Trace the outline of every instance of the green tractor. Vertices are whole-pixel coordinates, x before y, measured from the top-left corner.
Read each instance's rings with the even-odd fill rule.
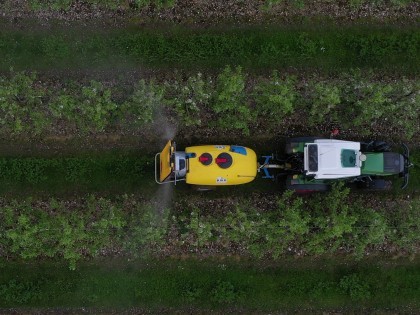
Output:
[[[358,142],[308,137],[290,138],[286,143],[285,158],[277,158],[273,156],[264,156],[260,168],[265,174],[264,178],[275,178],[286,176],[286,188],[301,193],[306,193],[329,190],[332,184],[338,180],[344,180],[361,188],[372,190],[386,190],[391,188],[390,176],[397,175],[403,177],[402,189],[408,185],[409,175],[408,170],[411,165],[409,158],[409,151],[407,146],[403,144],[403,154],[391,152],[389,145],[383,141]]]

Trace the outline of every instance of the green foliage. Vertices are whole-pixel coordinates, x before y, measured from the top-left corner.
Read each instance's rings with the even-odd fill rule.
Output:
[[[392,102],[390,95],[393,90],[392,86],[388,84],[384,84],[363,80],[357,72],[355,75],[350,77],[348,82],[343,91],[343,99],[347,106],[343,111],[346,118],[352,117],[352,120],[345,125],[349,126],[351,125],[358,126],[367,125],[375,123],[379,119],[380,119],[387,113],[387,109],[392,106]],[[388,113],[393,112],[388,109]]]
[[[135,203],[133,208],[130,213],[128,221],[130,224],[126,235],[124,238],[123,246],[125,251],[136,257],[156,251],[164,244],[166,234],[168,227],[168,209],[164,209],[161,211],[157,205],[153,205],[141,203]],[[129,196],[124,196],[125,202],[130,202]]]
[[[236,291],[234,286],[231,282],[225,281],[219,281],[214,289],[212,290],[211,295],[211,299],[216,302],[222,304],[235,302],[238,298],[240,293]]]
[[[419,85],[417,81],[412,82],[404,78],[401,82],[386,83],[370,79],[370,75],[362,75],[360,71],[353,71],[342,76],[338,80],[331,82],[324,82],[312,81],[309,87],[309,109],[310,113],[309,120],[312,124],[331,122],[339,123],[342,127],[351,129],[359,126],[359,134],[370,134],[373,128],[384,127],[388,130],[391,126],[400,130],[409,138],[420,131],[417,122],[420,117],[417,104],[420,100]]]
[[[43,38],[41,43],[42,47],[42,51],[44,56],[54,62],[63,62],[70,57],[70,47],[63,36],[52,36],[50,37]]]
[[[341,102],[340,89],[332,84],[318,82],[312,87],[313,91],[311,102],[310,115],[309,120],[312,124],[316,124],[321,123],[328,121],[338,121],[338,114],[336,108]]]
[[[390,240],[395,240],[395,245],[412,253],[416,252],[415,245],[418,241],[418,217],[413,209],[419,209],[418,198],[410,206],[410,211],[395,211],[396,217],[383,214],[380,209],[367,208],[359,198],[349,197],[349,189],[337,184],[329,193],[304,198],[296,196],[290,191],[285,192],[278,200],[278,206],[276,211],[266,211],[249,206],[245,203],[239,203],[231,210],[222,216],[205,215],[199,213],[195,208],[190,217],[180,216],[178,219],[182,233],[182,244],[201,251],[214,247],[230,249],[234,247],[247,252],[256,257],[271,257],[276,259],[289,252],[317,255],[326,253],[347,252],[352,252],[356,258],[362,258],[369,247],[369,252],[375,251],[376,246],[382,246]],[[395,230],[391,229],[392,225],[399,226]]]
[[[242,68],[238,66],[233,71],[230,66],[226,66],[217,79],[217,92],[214,103],[212,104],[212,108],[215,113],[218,114],[218,118],[217,125],[226,129],[236,129],[240,130],[245,134],[249,134],[249,125],[254,119],[252,111],[246,102],[244,90],[245,90],[245,76],[242,72]]]
[[[190,243],[197,248],[208,246],[210,241],[213,237],[213,233],[212,231],[214,227],[211,221],[205,219],[202,219],[197,209],[193,209],[195,210],[191,212],[191,216],[188,223],[186,222],[185,228],[187,229],[188,233],[184,233],[182,236],[183,239],[189,239]],[[186,221],[188,219],[182,218]]]
[[[170,30],[154,29],[135,30],[128,28],[101,33],[94,30],[81,33],[76,28],[70,31],[57,30],[48,32],[8,31],[0,34],[0,69],[5,70],[13,66],[20,69],[29,68],[43,70],[53,67],[62,70],[85,67],[104,67],[110,64],[126,67],[140,66],[157,67],[176,67],[188,69],[207,68],[221,68],[228,64],[233,64],[254,69],[286,68],[311,69],[320,68],[321,72],[334,73],[354,68],[385,70],[391,73],[396,69],[401,73],[415,74],[418,70],[417,60],[420,37],[415,27],[402,27],[389,25],[376,28],[358,25],[349,26],[345,30],[329,22],[295,28],[273,27],[266,29],[262,27],[234,28],[227,30],[175,28]]]
[[[153,123],[156,116],[167,115],[175,119],[175,124],[191,128],[202,125],[202,120],[213,121],[205,127],[232,130],[240,130],[244,134],[250,134],[254,125],[258,126],[262,119],[269,129],[275,129],[292,115],[300,115],[299,123],[304,126],[333,123],[340,125],[342,129],[358,129],[360,134],[367,134],[394,129],[409,139],[419,132],[420,112],[417,107],[420,100],[420,81],[404,79],[394,82],[384,82],[375,80],[371,74],[358,71],[351,71],[336,78],[323,81],[312,79],[307,82],[296,82],[296,78],[287,76],[283,80],[275,70],[269,79],[258,78],[250,83],[245,82],[246,76],[239,67],[233,70],[227,66],[219,75],[215,86],[210,78],[205,78],[199,73],[184,79],[179,78],[160,84],[153,80],[140,80],[129,93],[122,87],[106,88],[103,83],[93,81],[87,86],[72,82],[61,87],[48,89],[48,94],[43,83],[39,82],[35,74],[12,73],[10,78],[0,77],[0,131],[4,135],[17,135],[38,136],[46,134],[54,134],[58,131],[73,134],[95,133],[118,129],[126,131],[144,127],[147,123]],[[255,98],[255,109],[251,109],[249,100]],[[304,107],[296,106],[303,103]]]
[[[244,203],[235,203],[235,208],[223,214],[203,214],[195,209],[188,215],[178,215],[176,208],[169,220],[169,210],[160,208],[155,202],[138,200],[132,196],[124,196],[113,201],[92,196],[75,202],[68,202],[52,199],[40,202],[28,200],[8,202],[2,199],[0,210],[0,248],[5,255],[30,260],[46,257],[62,257],[69,262],[70,268],[74,269],[78,261],[86,257],[95,257],[109,251],[122,252],[129,257],[141,257],[152,254],[159,254],[162,249],[169,252],[185,251],[206,253],[216,248],[220,253],[236,251],[242,255],[247,253],[257,258],[268,257],[278,259],[290,253],[297,255],[308,254],[317,255],[325,253],[353,252],[356,258],[362,258],[366,252],[374,254],[376,245],[381,248],[386,244],[409,255],[416,254],[418,250],[420,218],[418,211],[420,207],[419,198],[394,204],[396,209],[387,209],[386,215],[379,209],[366,208],[359,198],[348,199],[348,190],[338,185],[329,193],[308,198],[297,197],[288,191],[278,198],[278,206],[276,210],[257,209]],[[352,280],[343,280],[342,288],[354,298],[362,299],[358,284],[352,284]],[[183,289],[184,298],[190,302],[202,295],[202,291],[189,286]],[[329,288],[321,286],[313,289],[312,295],[320,294]],[[220,296],[228,295],[229,291],[224,284]],[[223,298],[219,296],[216,300],[220,302]]]
[[[110,117],[117,106],[111,99],[111,92],[109,89],[105,89],[101,83],[92,80],[90,86],[82,88],[82,93],[83,99],[81,111],[82,113],[87,119],[96,129],[94,130],[103,131],[105,127],[109,124]]]
[[[17,261],[4,261],[0,275],[0,307],[4,309],[29,308],[45,309],[62,307],[64,300],[69,307],[77,309],[84,307],[106,308],[115,303],[122,309],[132,308],[145,309],[165,308],[181,312],[186,309],[210,309],[223,310],[233,307],[247,313],[257,312],[264,313],[275,312],[279,309],[297,309],[307,305],[314,311],[324,311],[328,308],[343,309],[356,313],[362,308],[373,308],[379,312],[408,305],[417,308],[419,304],[418,297],[420,274],[417,265],[407,265],[391,264],[384,268],[380,268],[381,264],[366,262],[344,264],[336,259],[314,260],[307,258],[296,259],[286,258],[282,264],[263,264],[254,261],[236,262],[225,258],[223,265],[215,263],[214,259],[167,259],[166,258],[129,261],[125,258],[108,260],[102,258],[79,264],[77,272],[71,271],[61,261],[38,261],[35,265]]]
[[[164,89],[152,80],[148,83],[144,80],[140,80],[135,87],[134,92],[131,96],[130,99],[123,104],[120,111],[124,118],[124,123],[127,123],[132,126],[144,126],[145,124],[153,122],[158,110],[161,108],[163,100]]]
[[[387,236],[396,244],[400,247],[405,249],[411,253],[414,254],[418,252],[418,245],[420,241],[420,198],[416,195],[412,200],[402,205],[395,205],[393,210],[388,213],[391,231]]]
[[[112,115],[117,110],[117,105],[112,101],[111,94],[111,90],[104,88],[102,83],[92,80],[89,86],[82,87],[80,92],[76,94],[62,94],[54,98],[51,103],[50,108],[53,117],[66,120],[69,122],[73,122],[80,131],[94,131],[98,132],[103,131],[110,124]]]
[[[268,117],[271,121],[277,122],[286,116],[292,114],[294,111],[297,94],[295,86],[295,78],[288,76],[283,80],[280,77],[278,71],[274,70],[268,81],[263,80],[258,83],[255,88],[255,96],[256,108],[264,117]]]
[[[39,184],[43,182],[47,179],[45,172],[48,165],[45,159],[30,158],[20,159],[0,158],[0,178],[7,181],[13,181],[23,183],[35,184]]]
[[[362,278],[357,274],[351,274],[341,278],[339,283],[340,289],[344,292],[349,295],[352,300],[360,301],[367,300],[371,298],[371,292],[368,283],[364,282]]]
[[[314,38],[309,33],[305,32],[300,32],[297,38],[296,46],[297,46],[299,52],[302,56],[305,59],[309,60],[314,58],[317,54],[321,54],[325,48],[324,43],[322,39],[318,40]]]
[[[120,230],[126,224],[122,216],[121,209],[115,207],[107,200],[100,198],[96,198],[92,196],[87,201],[83,208],[75,210],[68,211],[64,203],[51,199],[48,205],[53,213],[48,213],[43,209],[33,206],[30,200],[21,203],[13,202],[11,206],[2,207],[3,218],[4,240],[10,251],[25,259],[32,259],[40,257],[50,257],[61,256],[69,262],[71,269],[75,269],[76,263],[83,255],[92,256],[97,256],[99,251],[111,246],[114,236],[114,232]]]
[[[212,96],[212,84],[211,80],[205,79],[201,73],[197,73],[197,75],[190,76],[185,82],[182,82],[180,78],[176,79],[171,82],[165,82],[168,89],[167,102],[169,106],[176,114],[181,124],[188,127],[190,126],[201,125],[202,121],[201,115],[201,111],[207,108]]]
[[[42,278],[36,282],[20,280],[13,279],[4,284],[0,284],[0,293],[1,299],[8,303],[16,305],[26,305],[30,302],[39,299],[41,295],[40,286],[44,282]]]
[[[137,190],[141,185],[141,180],[144,176],[146,167],[149,161],[150,157],[134,155],[108,154],[102,154],[97,156],[50,158],[0,158],[0,190],[2,194],[6,194],[15,192],[18,195],[29,189],[30,193],[35,194],[34,189],[37,191],[44,191],[50,194],[76,189],[78,192],[81,187],[86,191],[92,190],[94,191],[114,189],[120,187],[125,191],[137,183]]]
[[[191,303],[195,301],[200,299],[202,295],[203,291],[203,289],[197,286],[190,283],[185,287],[184,287],[182,291],[182,295],[186,302]]]
[[[386,217],[382,214],[371,209],[359,205],[358,218],[357,225],[361,227],[361,228],[355,230],[353,234],[355,246],[354,251],[357,258],[362,258],[365,253],[365,249],[369,246],[381,245],[385,242],[386,236],[390,233]]]
[[[3,130],[13,134],[17,134],[29,131],[38,134],[50,123],[44,114],[44,109],[43,98],[45,94],[43,87],[36,84],[36,72],[28,75],[22,72],[14,74],[10,80],[0,76],[0,125]]]

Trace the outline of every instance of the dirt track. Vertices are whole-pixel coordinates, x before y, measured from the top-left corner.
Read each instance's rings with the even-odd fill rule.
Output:
[[[276,5],[268,10],[263,7],[264,1],[252,0],[241,1],[237,0],[215,0],[211,1],[203,0],[178,0],[173,8],[157,10],[153,5],[140,10],[134,8],[133,1],[128,1],[117,9],[111,10],[91,5],[79,0],[74,1],[68,11],[45,9],[36,11],[31,9],[25,0],[6,0],[0,7],[0,16],[15,26],[24,25],[31,20],[36,20],[45,25],[60,23],[66,25],[76,21],[78,25],[88,25],[95,23],[102,25],[124,25],[128,23],[143,25],[153,23],[168,23],[183,24],[193,26],[203,26],[223,24],[257,24],[264,23],[287,24],[298,24],[313,19],[322,19],[333,20],[340,24],[352,23],[360,19],[375,22],[397,22],[411,24],[418,21],[420,10],[420,3],[415,1],[404,7],[387,4],[364,4],[357,8],[351,7],[348,1],[334,1],[318,0],[306,2],[303,7],[285,1]]]

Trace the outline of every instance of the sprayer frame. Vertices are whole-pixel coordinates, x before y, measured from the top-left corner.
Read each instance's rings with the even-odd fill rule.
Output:
[[[161,164],[159,163],[157,163],[158,157],[160,157],[161,153],[160,152],[155,155],[155,182],[161,185],[164,184],[170,183],[174,183],[175,186],[177,182],[183,181],[187,180],[185,178],[179,179],[176,178],[176,171],[172,170],[172,174],[173,173],[175,177],[174,180],[171,180],[162,182],[161,183],[157,177],[158,172],[157,171],[157,166]],[[168,177],[171,176],[170,174]]]

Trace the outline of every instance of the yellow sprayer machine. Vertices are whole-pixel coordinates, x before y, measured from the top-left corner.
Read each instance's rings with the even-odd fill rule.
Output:
[[[204,187],[209,186],[217,186],[236,185],[248,183],[255,179],[257,173],[258,165],[256,153],[251,149],[242,146],[228,145],[209,145],[193,146],[185,148],[185,151],[176,151],[176,145],[174,141],[168,141],[164,149],[155,156],[155,178],[157,183],[162,184],[171,182],[175,184],[180,181],[184,181],[188,184],[200,186]]]

